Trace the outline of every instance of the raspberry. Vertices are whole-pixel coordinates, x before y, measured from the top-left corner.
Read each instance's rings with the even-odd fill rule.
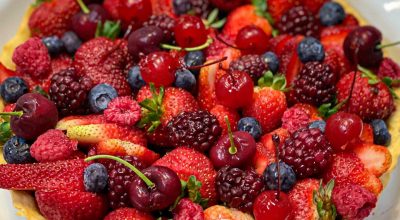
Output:
[[[174,28],[176,23],[175,19],[165,14],[160,14],[162,15],[152,15],[149,19],[148,21],[144,22],[143,26],[156,26],[163,30],[164,38],[165,41],[168,42],[172,41],[174,38]]]
[[[331,145],[327,140],[320,130],[316,128],[302,128],[297,131],[280,146],[281,150],[281,157],[285,163],[292,167],[298,177],[301,178],[311,177],[320,174],[327,166],[330,162],[332,158],[332,149]]]
[[[92,86],[92,81],[87,77],[79,77],[76,73],[75,68],[68,68],[54,75],[51,80],[49,92],[50,98],[56,105],[61,115],[65,116],[77,114],[83,114],[87,112],[87,96]]]
[[[335,205],[338,212],[344,219],[349,219],[360,220],[365,218],[369,215],[372,210],[376,206],[377,198],[375,195],[366,189],[358,185],[352,184],[343,184],[341,185],[336,185],[333,190],[332,195],[332,200]]]
[[[289,133],[293,133],[299,129],[305,127],[309,124],[310,120],[310,116],[302,109],[297,107],[291,107],[285,111],[282,117],[282,127],[289,131]]]
[[[377,75],[382,78],[385,77],[389,77],[395,80],[399,80],[400,78],[400,66],[390,58],[384,58],[380,65]],[[395,86],[399,86],[399,84],[394,84]]]
[[[141,108],[137,102],[130,97],[128,96],[124,96],[126,97],[118,97],[114,99],[108,104],[107,108],[104,112],[105,117],[108,122],[116,123],[123,126],[125,125],[128,126],[134,126],[141,116]]]
[[[183,112],[171,119],[167,126],[170,137],[171,144],[176,147],[183,146],[190,146],[197,150],[201,151],[205,151],[209,149],[218,139],[222,131],[222,130],[216,117],[208,112],[206,111],[200,110],[193,112]]]
[[[71,157],[76,152],[78,143],[76,140],[71,140],[60,130],[55,129],[51,129],[46,132],[38,137],[36,141],[31,146],[30,152],[33,158],[40,162],[47,162],[67,159]]]
[[[182,199],[181,199],[176,207],[173,211],[173,219],[176,220],[185,220],[189,219],[194,220],[203,220],[204,218],[204,214],[203,210],[201,206],[193,202],[189,199],[188,198],[184,198]]]
[[[21,73],[29,75],[34,78],[44,78],[50,73],[51,69],[51,63],[50,56],[46,47],[42,42],[40,38],[34,37],[29,39],[24,43],[17,47],[14,51],[12,59],[16,66],[16,70]]]
[[[264,188],[263,179],[253,170],[243,170],[236,168],[225,166],[219,170],[216,179],[216,186],[218,195],[221,201],[228,204],[230,207],[235,208],[245,212],[251,212],[252,210],[254,200],[257,196]]]
[[[316,62],[307,62],[303,67],[294,83],[294,88],[292,91],[293,99],[298,102],[311,104],[318,106],[324,103],[328,103],[334,98],[336,91],[335,82],[336,84],[336,75],[331,69],[330,65],[322,63]]]
[[[280,33],[285,34],[299,35],[312,36],[318,38],[319,32],[320,27],[318,21],[314,16],[308,9],[303,6],[297,6],[292,8],[283,15],[280,20],[277,24],[277,27]]]
[[[250,77],[254,80],[258,80],[263,74],[267,69],[267,66],[263,61],[259,55],[244,55],[230,64],[229,69],[231,71],[237,70],[239,71],[243,71],[249,74]]]

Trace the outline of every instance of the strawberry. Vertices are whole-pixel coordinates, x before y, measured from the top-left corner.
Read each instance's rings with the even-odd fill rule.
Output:
[[[213,107],[217,105],[218,103],[215,92],[215,83],[219,78],[225,74],[226,74],[226,71],[220,69],[215,65],[211,65],[213,66],[208,66],[201,68],[200,73],[198,80],[198,95],[197,99],[201,108],[210,111]]]
[[[351,14],[347,14],[344,20],[343,20],[341,25],[346,26],[359,26],[359,22],[357,18],[353,15]]]
[[[71,127],[79,125],[99,124],[101,124],[105,123],[105,119],[103,115],[98,115],[92,114],[94,115],[76,116],[71,116],[65,117],[59,121],[58,122],[56,126],[56,129],[62,130],[66,130]]]
[[[363,128],[362,133],[360,137],[360,141],[366,144],[373,144],[374,140],[373,131],[373,129],[371,125],[366,123],[363,123]]]
[[[399,80],[400,78],[400,65],[391,59],[389,58],[384,58],[381,63],[378,70],[377,74],[380,78],[389,77],[393,79],[394,80]],[[393,83],[393,86],[396,87],[400,86],[400,83]]]
[[[91,124],[87,125],[82,125],[72,126],[67,129],[67,135],[70,139],[77,140],[81,144],[94,144],[110,139],[118,139],[136,144],[143,146],[147,146],[147,141],[143,132],[136,128],[132,127],[125,127],[114,124]]]
[[[175,208],[174,207],[173,214],[174,220],[185,220],[189,219],[194,220],[204,220],[204,213],[202,207],[198,204],[194,203],[193,201],[188,198],[184,198],[179,201],[179,202]]]
[[[101,154],[121,156],[134,156],[138,158],[143,162],[147,164],[151,164],[158,159],[159,159],[159,155],[156,153],[144,147],[127,141],[123,141],[118,139],[109,139],[99,142],[97,145],[96,152],[97,154]]]
[[[235,39],[229,38],[232,36],[228,36],[221,34],[211,31],[209,35],[213,38],[213,42],[210,46],[205,49],[206,61],[207,59],[206,63],[209,62],[219,59],[223,57],[224,57],[228,58],[217,66],[222,66],[223,69],[228,69],[231,62],[239,58],[241,54],[241,51],[237,49],[231,47],[227,45],[217,38],[216,38],[217,33],[218,35],[218,37],[227,43],[231,42]]]
[[[143,23],[151,16],[152,12],[152,1],[150,0],[135,1],[125,0],[104,0],[103,5],[104,9],[109,13],[114,20],[118,20],[122,22],[123,29],[127,29],[130,25],[134,30],[140,28]]]
[[[303,5],[310,10],[313,14],[317,15],[320,9],[324,3],[328,1],[329,0],[301,0],[301,4]]]
[[[17,75],[16,74],[14,71],[10,70],[7,68],[0,62],[0,83],[1,83],[7,78],[13,76]]]
[[[365,168],[370,172],[376,176],[379,177],[389,169],[391,165],[392,157],[390,152],[386,147],[378,145],[370,144],[365,144],[359,144],[351,150],[354,152],[364,165]]]
[[[289,193],[289,198],[292,208],[292,216],[294,220],[315,219],[319,219],[316,205],[314,204],[313,195],[314,190],[318,190],[319,185],[319,181],[315,179],[304,179],[299,181],[298,181]]]
[[[104,198],[99,195],[87,192],[71,191],[37,191],[35,194],[37,203],[42,215],[49,220],[87,220],[85,219],[98,220],[102,219],[107,211],[107,204]]]
[[[52,190],[56,189],[71,190],[84,190],[83,181],[83,172],[87,164],[82,160],[64,160],[66,161],[61,161],[46,163],[20,164],[8,164],[0,165],[0,188],[18,190]]]
[[[173,1],[169,0],[151,0],[152,4],[153,14],[156,15],[166,14],[172,17],[176,17],[173,6]]]
[[[62,36],[64,32],[70,30],[71,26],[71,22],[72,16],[80,11],[80,8],[76,0],[54,0],[52,1],[46,1],[41,4],[34,10],[29,19],[29,23],[28,24],[33,37],[34,36],[42,37],[55,35]]]
[[[353,90],[351,95],[351,99],[344,104],[342,109],[344,109],[351,113],[358,114],[362,119],[367,121],[375,119],[385,119],[389,117],[394,110],[395,107],[393,98],[387,85],[382,82],[378,80],[375,81],[371,78],[378,78],[373,74],[369,77],[363,77],[368,73],[363,73],[357,72],[355,76],[355,81]],[[351,72],[341,78],[337,84],[337,97],[339,103],[343,101],[349,97],[349,95],[354,77],[355,72]]]
[[[250,215],[237,210],[232,208],[230,209],[224,206],[220,205],[214,205],[204,210],[204,220],[253,220],[253,217]]]
[[[194,175],[202,184],[200,191],[202,197],[209,199],[208,205],[215,204],[217,198],[216,196],[215,179],[217,172],[215,171],[211,162],[206,156],[199,152],[191,148],[184,147],[180,147],[173,150],[155,162],[153,165],[165,166],[175,171],[181,179],[187,181],[191,175]]]
[[[289,39],[286,38],[282,40],[282,42],[278,44],[276,49],[275,50],[277,54],[280,59],[280,65],[279,72],[285,74],[286,80],[289,86],[292,82],[293,82],[297,75],[300,71],[302,64],[298,56],[297,49],[298,44],[299,44],[304,37],[302,36],[296,36]]]
[[[214,115],[217,118],[222,129],[222,134],[220,135],[224,135],[228,133],[228,129],[227,125],[225,121],[225,116],[227,116],[229,120],[231,127],[232,131],[236,131],[237,129],[237,124],[240,118],[240,117],[237,111],[228,108],[222,105],[215,105],[210,111],[210,113]]]
[[[268,11],[271,15],[275,22],[279,21],[282,15],[286,13],[287,11],[293,7],[298,4],[298,2],[294,0],[266,0],[267,2],[268,7]]]
[[[74,65],[78,75],[89,77],[95,85],[102,83],[107,83],[115,88],[120,96],[130,95],[131,91],[126,78],[127,71],[132,64],[132,58],[127,51],[127,42],[124,40],[119,40],[113,41],[103,37],[99,37],[88,41],[81,45],[75,54]]]
[[[105,220],[129,220],[127,219],[136,220],[154,220],[154,219],[150,214],[139,211],[137,209],[131,208],[120,208],[109,213],[104,219]]]

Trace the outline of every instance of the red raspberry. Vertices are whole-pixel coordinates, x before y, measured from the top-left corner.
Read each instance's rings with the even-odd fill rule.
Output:
[[[37,77],[44,78],[49,74],[51,70],[51,61],[50,56],[46,47],[42,42],[40,38],[34,37],[27,40],[27,41],[16,48],[13,54],[12,60],[16,65],[17,72],[19,72],[23,74],[27,74],[34,78],[39,78]]]
[[[51,129],[46,132],[38,137],[36,141],[31,146],[30,152],[33,158],[40,162],[47,162],[67,159],[72,157],[71,156],[76,153],[78,142],[74,140],[70,140],[61,130]]]
[[[173,220],[185,220],[189,219],[194,220],[203,220],[204,218],[204,214],[203,210],[201,206],[193,202],[189,199],[188,198],[185,198],[181,199],[176,207],[173,211]]]
[[[400,67],[396,62],[389,58],[384,58],[380,65],[377,75],[382,78],[385,77],[389,77],[395,80],[399,80],[400,78]],[[399,86],[399,84],[394,84],[395,86]]]
[[[302,109],[297,107],[291,107],[285,111],[282,117],[282,127],[289,131],[289,133],[293,133],[299,129],[307,126],[311,119],[309,115],[309,114]]]
[[[369,215],[372,210],[376,206],[377,198],[375,195],[366,189],[358,185],[352,184],[345,184],[341,185],[338,185],[334,187],[332,194],[332,200],[335,205],[338,212],[344,219],[360,220],[365,218]]]
[[[104,112],[105,117],[108,122],[112,122],[124,126],[124,125],[128,126],[132,126],[136,124],[136,122],[140,120],[141,114],[141,109],[138,103],[130,97],[128,96],[124,96],[126,97],[118,97],[114,99],[108,104],[107,108]]]

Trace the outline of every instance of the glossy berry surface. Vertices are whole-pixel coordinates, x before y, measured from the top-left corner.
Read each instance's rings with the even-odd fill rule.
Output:
[[[208,33],[201,19],[195,16],[188,15],[184,15],[180,17],[179,17],[176,23],[174,30],[175,35],[175,39],[177,43],[180,47],[187,48],[199,46],[205,43],[206,42]]]
[[[175,18],[173,18],[170,16],[165,14],[161,14],[159,15],[153,15],[142,25],[145,26],[155,26],[163,30],[163,36],[164,42],[170,42],[173,40],[174,36],[174,28],[176,23]]]
[[[323,120],[317,120],[312,122],[307,126],[310,128],[317,128],[323,133],[325,133],[326,126],[326,122]]]
[[[117,8],[119,16],[125,25],[131,25],[135,28],[140,27],[141,24],[148,20],[152,13],[152,5],[150,0],[137,0],[133,1],[127,0],[120,0],[119,3],[120,3]],[[113,4],[115,4],[115,2],[111,1],[109,1]]]
[[[251,117],[244,117],[239,120],[237,126],[238,130],[241,131],[247,132],[256,140],[260,138],[262,134],[262,130],[261,126],[257,120],[255,118]]]
[[[25,139],[21,138],[22,137],[13,136],[3,144],[3,155],[6,162],[10,164],[18,164],[31,163],[35,161],[32,157],[30,153],[30,146]]]
[[[339,24],[345,19],[346,15],[344,8],[338,3],[334,2],[327,2],[320,8],[319,12],[319,16],[321,24],[325,26],[331,26]]]
[[[354,114],[343,112],[338,112],[329,117],[326,121],[326,128],[325,133],[326,137],[336,151],[339,151],[347,149],[347,145],[358,140],[359,139],[363,129],[363,123],[360,117]]]
[[[221,104],[225,106],[233,109],[242,108],[246,106],[251,102],[254,90],[254,84],[252,79],[247,73],[240,71],[234,71],[226,74],[219,78],[215,84],[215,90],[216,96],[218,100]]]
[[[80,38],[72,31],[69,31],[65,32],[61,39],[64,45],[66,52],[71,55],[74,55],[78,48],[81,46],[82,42]]]
[[[79,12],[72,17],[71,23],[72,29],[82,40],[86,41],[95,37],[95,33],[99,22],[104,23],[105,21],[110,19],[110,17],[108,13],[101,5],[97,4],[92,4],[87,7],[89,9],[89,13],[82,12],[84,11]]]
[[[28,86],[24,80],[22,78],[18,77],[10,77],[8,78],[7,78],[1,83],[0,88],[0,94],[1,96],[4,100],[5,101],[9,103],[13,103],[17,101],[19,97],[28,92]]]
[[[108,175],[106,167],[103,164],[99,163],[93,163],[86,167],[84,171],[84,184],[86,191],[96,193],[100,193],[105,191],[107,187],[108,181]]]
[[[235,71],[239,71],[247,73],[255,82],[261,77],[268,68],[266,63],[265,63],[260,55],[254,54],[249,54],[247,55],[241,56],[240,58],[231,62],[229,66],[229,70],[232,72]]]
[[[203,52],[201,51],[190,51],[192,52],[188,52],[184,57],[184,62],[186,66],[187,67],[198,66],[202,65],[205,61],[205,56]],[[194,69],[190,71],[193,72],[191,73],[198,75],[200,70]]]
[[[64,44],[62,40],[59,37],[55,36],[49,36],[51,37],[46,37],[42,38],[42,40],[43,44],[47,47],[49,54],[53,57],[59,55],[64,49]]]
[[[303,63],[309,62],[312,61],[323,61],[325,56],[325,53],[324,48],[320,41],[312,37],[305,37],[299,44],[297,48],[297,52],[300,59]]]
[[[90,110],[95,113],[99,113],[104,111],[106,109],[109,102],[118,96],[117,91],[111,86],[107,84],[99,84],[91,89],[88,96]]]
[[[276,72],[278,71],[280,62],[278,56],[273,52],[269,51],[261,55],[261,58],[267,66],[270,71],[274,73],[278,73]]]
[[[160,50],[160,44],[163,40],[163,31],[159,27],[153,26],[146,26],[148,27],[143,27],[134,31],[129,37],[128,40],[128,50],[131,55],[137,59],[138,59],[143,56]]]
[[[269,38],[265,32],[260,28],[254,25],[250,25],[243,27],[238,33],[235,40],[235,42],[236,46],[241,50],[243,54],[260,54],[265,53],[268,47],[268,43]]]
[[[139,104],[132,97],[128,96],[124,96],[122,97],[117,97],[109,102],[106,109],[104,111],[104,115],[107,122],[118,124],[118,125],[131,127],[133,126],[140,120],[141,116],[141,108]]]
[[[253,210],[253,214],[256,220],[267,219],[282,220],[286,220],[290,219],[290,214],[292,210],[292,207],[290,203],[288,195],[283,192],[280,192],[279,199],[277,197],[277,191],[267,191],[263,192],[258,196],[254,202]]]
[[[280,161],[279,164],[280,178],[279,176],[280,186],[280,190],[286,192],[287,192],[292,189],[296,182],[296,175],[292,168],[284,162]],[[263,175],[266,187],[270,190],[277,190],[278,188],[278,174],[277,163],[275,162],[267,166],[267,167],[264,171]]]
[[[147,83],[154,83],[155,86],[168,86],[172,84],[175,80],[175,74],[177,67],[178,63],[176,59],[166,52],[155,52],[146,56],[140,60],[139,65],[141,73],[143,80]]]
[[[194,92],[195,91],[197,82],[195,77],[192,72],[186,69],[178,69],[176,72],[176,76],[174,84],[175,87],[182,88],[190,92]]]
[[[140,71],[140,67],[138,66],[133,66],[133,67],[129,69],[128,73],[127,80],[132,90],[133,91],[137,91],[145,85],[147,85],[146,84],[141,75]]]
[[[386,146],[389,146],[391,142],[391,135],[389,132],[386,124],[385,121],[384,121],[380,119],[376,119],[370,122],[373,129],[374,140],[374,144]]]

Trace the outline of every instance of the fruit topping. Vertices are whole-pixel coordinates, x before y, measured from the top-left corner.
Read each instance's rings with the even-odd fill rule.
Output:
[[[66,32],[65,32],[61,39],[64,45],[66,52],[70,54],[70,55],[74,55],[75,53],[78,49],[81,46],[82,42],[76,34],[76,33],[72,31],[68,31]]]
[[[269,37],[261,28],[254,25],[249,25],[240,29],[236,37],[235,42],[237,48],[240,49],[243,54],[261,54],[265,52],[266,52],[268,45],[265,43],[268,41]]]
[[[0,88],[0,92],[1,98],[5,101],[9,103],[13,103],[17,101],[19,97],[28,92],[28,87],[27,83],[21,78],[19,77],[8,77],[1,83]]]
[[[131,34],[129,35],[128,42],[128,51],[135,59],[139,60],[141,57],[160,50],[160,44],[163,40],[163,33],[162,29],[156,26],[147,26],[136,30]]]
[[[146,84],[141,75],[140,68],[139,66],[133,66],[133,67],[129,69],[127,79],[128,82],[132,91],[136,92]]]
[[[256,140],[258,140],[261,136],[263,132],[260,124],[255,118],[249,117],[243,117],[245,118],[241,118],[238,122],[238,124],[237,126],[239,131],[242,131],[247,132]]]
[[[374,144],[388,146],[391,142],[391,135],[389,132],[386,124],[385,121],[384,121],[380,119],[376,119],[376,120],[371,121],[371,123],[373,131],[373,140]]]
[[[320,8],[319,13],[319,18],[322,25],[327,26],[331,26],[339,24],[344,20],[346,16],[344,8],[338,3],[336,2],[327,2]]]
[[[195,75],[193,75],[193,73],[187,69],[178,69],[175,74],[176,78],[175,79],[174,85],[175,87],[184,89],[188,91],[189,92],[194,93],[196,89],[197,85],[197,83]]]
[[[269,218],[279,220],[285,220],[289,219],[292,208],[287,194],[283,192],[280,192],[278,197],[276,191],[270,191],[268,190],[263,192],[255,199],[253,207],[253,213],[256,220],[266,219]]]
[[[140,72],[143,79],[146,83],[152,83],[156,86],[168,86],[172,84],[175,80],[175,73],[178,66],[178,61],[170,54],[166,52],[155,52],[146,56],[139,61]]]
[[[177,19],[176,24],[174,28],[175,39],[177,43],[180,47],[187,48],[196,47],[201,45],[205,43],[207,39],[207,31],[201,19],[195,16],[188,15],[184,15],[182,16],[181,16]]]
[[[159,15],[152,15],[147,21],[143,23],[143,26],[155,26],[159,28],[163,31],[163,38],[164,42],[169,42],[173,40],[174,38],[174,28],[176,23],[175,19],[165,14],[161,14]]]
[[[141,114],[141,109],[138,103],[130,97],[129,96],[125,96],[123,97],[118,97],[112,100],[108,103],[107,107],[104,111],[104,114],[107,122],[114,123],[124,126],[133,126],[140,120]]]
[[[304,63],[306,63],[312,61],[323,61],[325,57],[325,51],[323,46],[320,41],[312,37],[305,37],[299,44],[297,48],[297,52],[300,60]]]
[[[114,99],[118,96],[117,91],[111,85],[107,84],[99,84],[92,88],[89,93],[88,96],[90,110],[95,113],[100,113],[107,109],[108,104]]]
[[[246,73],[255,81],[257,81],[264,73],[269,67],[268,65],[263,58],[259,55],[255,55],[249,54],[251,55],[246,55],[242,56],[238,59],[230,63],[229,68],[231,72],[237,71],[241,71]]]
[[[267,66],[268,70],[275,74],[278,71],[280,62],[279,63],[279,59],[275,53],[271,51],[269,51],[261,55],[261,58]]]
[[[296,35],[300,34],[301,35],[309,36],[318,37],[320,28],[318,20],[315,17],[306,7],[302,6],[297,6],[290,9],[284,14],[282,16],[278,22],[277,22],[276,26],[280,33]]]
[[[280,161],[279,164],[279,172],[280,174],[278,175],[277,163],[275,162],[268,165],[263,174],[264,179],[265,183],[267,189],[272,190],[281,190],[285,192],[287,192],[292,189],[296,182],[296,175],[292,168],[284,162]],[[278,177],[280,186],[278,188]]]
[[[30,144],[24,139],[20,137],[14,136],[13,136],[4,143],[3,148],[2,150],[5,161],[10,164],[21,164],[34,162],[34,160],[30,152]]]
[[[173,219],[176,220],[184,220],[188,219],[195,220],[204,220],[204,213],[202,207],[198,204],[195,203],[191,200],[187,198],[182,198],[179,202],[173,211]]]
[[[84,171],[84,183],[85,189],[86,191],[96,193],[100,193],[104,192],[107,187],[108,179],[108,175],[106,167],[103,164],[99,163],[93,163],[86,167]]]

